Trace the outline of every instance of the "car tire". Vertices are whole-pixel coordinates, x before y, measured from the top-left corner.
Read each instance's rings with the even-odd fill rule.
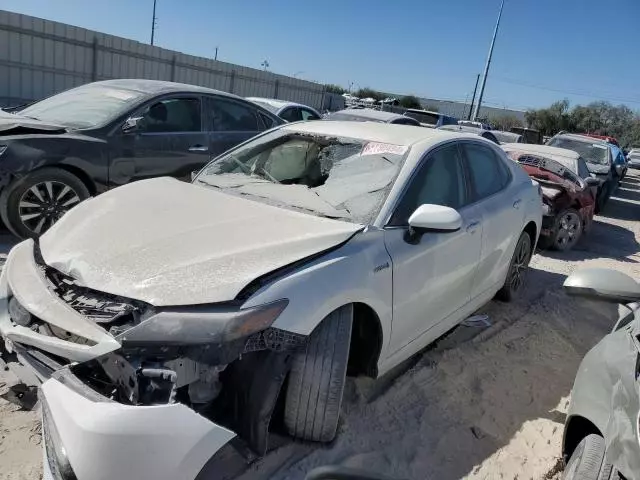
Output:
[[[578,211],[574,209],[570,208],[563,211],[556,216],[553,236],[551,242],[551,246],[554,250],[563,251],[567,251],[574,247],[582,236],[583,228],[583,221]]]
[[[524,282],[524,278],[530,260],[532,255],[532,240],[527,232],[522,232],[519,238],[514,251],[503,287],[496,293],[496,299],[507,302],[514,300],[517,295],[521,290]]]
[[[89,197],[90,193],[84,183],[75,175],[65,170],[57,168],[43,168],[34,171],[11,183],[2,193],[0,197],[0,217],[9,230],[15,235],[21,238],[36,238],[43,233],[69,209]]]
[[[289,433],[296,438],[324,442],[328,442],[334,439],[337,429],[345,382],[351,335],[353,312],[353,305],[346,305],[331,313],[314,329],[304,350],[294,356],[289,376],[285,402],[284,423]]]
[[[612,472],[612,466],[606,463],[604,459],[605,455],[605,444],[604,440],[600,435],[594,434],[590,434],[583,439],[574,450],[564,470],[563,480],[609,480]]]

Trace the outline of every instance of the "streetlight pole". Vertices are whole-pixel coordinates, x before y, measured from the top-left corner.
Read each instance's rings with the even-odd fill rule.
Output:
[[[151,34],[151,40],[150,44],[154,46],[154,36],[156,24],[156,1],[158,0],[154,0],[153,5],[152,25]]]
[[[472,113],[476,96],[479,81],[480,77],[480,74],[477,74],[477,76],[474,89],[472,98],[471,103],[467,117],[467,120],[471,120]]]
[[[478,102],[475,107],[473,114],[473,120],[477,120],[480,109],[482,102],[485,87],[488,73],[492,57],[492,55],[498,31],[502,13],[504,5],[504,0],[502,0],[496,24],[485,67],[480,91],[478,99]]]

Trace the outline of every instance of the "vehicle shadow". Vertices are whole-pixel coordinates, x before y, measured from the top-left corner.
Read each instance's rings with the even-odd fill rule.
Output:
[[[491,473],[483,474],[486,462],[507,445],[516,442],[522,443],[522,449],[530,450],[531,432],[525,440],[521,434],[524,429],[533,429],[535,438],[542,443],[550,442],[564,417],[564,410],[580,360],[587,351],[610,330],[616,315],[616,306],[567,297],[560,287],[566,276],[532,268],[523,298],[511,304],[491,302],[480,311],[491,319],[491,327],[468,333],[473,327],[458,327],[391,375],[373,382],[384,386],[371,388],[373,383],[362,378],[349,383],[343,406],[343,418],[337,439],[330,445],[324,446],[305,443],[291,443],[269,454],[240,476],[241,480],[284,479],[301,479],[314,467],[330,464],[358,467],[397,478],[416,479],[460,478],[473,473],[477,478],[491,478]],[[529,466],[515,459],[511,468],[501,464],[500,469],[506,479],[523,475],[542,477],[547,471],[534,473]],[[554,444],[549,458],[542,459],[545,466],[556,464],[560,453],[560,444]]]
[[[603,217],[622,220],[640,220],[640,179],[635,176],[627,176],[621,183],[617,190],[613,194],[604,208],[602,214]]]

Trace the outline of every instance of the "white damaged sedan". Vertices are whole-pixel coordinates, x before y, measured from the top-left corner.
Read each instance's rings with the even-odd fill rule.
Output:
[[[315,122],[289,124],[262,134],[215,159],[190,184],[163,177],[129,184],[77,205],[37,241],[26,240],[11,250],[0,280],[0,330],[5,356],[26,385],[41,384],[46,479],[89,479],[192,480],[208,467],[218,450],[243,443],[260,455],[268,448],[268,432],[276,423],[296,438],[330,442],[336,435],[346,374],[378,377],[417,352],[497,295],[508,301],[521,290],[527,267],[540,231],[542,202],[537,185],[499,147],[479,137],[416,127],[356,122]]]

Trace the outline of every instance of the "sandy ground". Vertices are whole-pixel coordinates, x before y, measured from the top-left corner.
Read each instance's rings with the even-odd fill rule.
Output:
[[[375,472],[405,479],[560,479],[560,445],[566,409],[574,377],[581,358],[612,326],[615,316],[615,307],[601,303],[580,301],[565,296],[560,287],[567,274],[583,266],[600,266],[614,268],[640,278],[640,176],[637,171],[629,176],[596,221],[591,232],[571,253],[540,252],[533,258],[526,294],[513,304],[491,303],[480,311],[490,316],[492,326],[483,330],[463,326],[410,363],[400,372],[380,381],[352,380],[348,383],[338,439],[329,446],[289,443],[254,464],[241,476],[241,480],[268,479],[301,479],[313,467],[333,463],[366,468]],[[0,479],[30,479],[39,476],[41,456],[38,418],[35,412],[24,412],[0,399]]]

